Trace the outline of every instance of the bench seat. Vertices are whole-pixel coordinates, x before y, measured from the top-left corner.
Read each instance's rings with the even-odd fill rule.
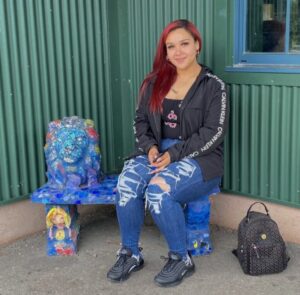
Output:
[[[35,191],[31,196],[31,201],[35,203],[50,204],[77,204],[75,205],[84,204],[115,204],[115,192],[114,190],[117,184],[118,175],[109,175],[104,178],[99,184],[90,187],[76,188],[71,188],[59,189],[51,187],[47,184],[44,185]]]
[[[49,186],[49,184],[45,184],[34,192],[31,196],[31,201],[35,203],[41,203],[45,205],[47,232],[47,254],[50,256],[69,256],[77,253],[77,245],[80,229],[79,218],[79,214],[77,210],[77,205],[104,204],[115,204],[115,189],[117,185],[118,175],[110,175],[102,179],[100,183],[90,187],[57,189]],[[206,255],[212,253],[212,243],[210,237],[209,221],[210,217],[210,203],[209,196],[219,192],[219,188],[216,188],[204,197],[203,195],[199,201],[187,204],[184,211],[186,220],[187,238],[188,249],[193,256]],[[51,220],[55,218],[55,214],[63,216],[63,225],[58,227],[59,222],[52,223]]]

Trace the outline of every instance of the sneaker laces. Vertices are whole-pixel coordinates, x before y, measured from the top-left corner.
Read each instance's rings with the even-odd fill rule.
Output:
[[[116,267],[123,265],[123,271],[124,269],[124,265],[128,258],[133,257],[137,260],[138,264],[142,257],[141,252],[144,249],[141,247],[139,247],[139,256],[133,255],[128,255],[128,253],[121,253],[123,249],[122,248],[117,251],[117,255],[116,256],[117,260],[115,264]]]
[[[161,259],[167,261],[167,262],[163,268],[162,271],[166,271],[167,272],[173,269],[173,267],[181,260],[177,260],[173,259],[170,255],[169,257],[164,256],[160,256]]]
[[[124,267],[125,263],[129,256],[126,254],[122,254],[118,253],[116,257],[117,257],[117,262],[116,260],[115,266],[118,267],[122,265],[123,263],[123,269],[124,271]]]

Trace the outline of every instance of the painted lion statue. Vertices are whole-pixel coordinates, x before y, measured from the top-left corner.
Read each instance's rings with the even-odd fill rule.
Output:
[[[61,120],[56,120],[49,123],[44,150],[47,164],[47,170],[48,186],[61,189],[66,188],[77,188],[81,187],[92,186],[98,183],[100,175],[101,159],[99,144],[99,136],[94,127],[93,121],[88,119],[86,120],[85,120],[75,116],[71,117],[65,117]]]

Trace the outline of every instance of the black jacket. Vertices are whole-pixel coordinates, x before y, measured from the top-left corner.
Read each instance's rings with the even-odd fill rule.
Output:
[[[202,70],[194,83],[186,95],[181,105],[180,112],[181,137],[182,141],[169,148],[168,151],[171,157],[171,162],[178,161],[185,157],[192,158],[198,161],[203,172],[204,179],[208,180],[217,176],[223,176],[223,139],[228,126],[229,104],[225,83],[212,73],[210,69],[202,65]],[[148,154],[149,149],[154,145],[160,146],[161,136],[161,114],[157,112],[153,113],[149,111],[149,103],[153,87],[153,83],[150,82],[146,90],[140,99],[136,112],[134,124],[134,130],[136,141],[136,151],[135,156],[141,154]]]

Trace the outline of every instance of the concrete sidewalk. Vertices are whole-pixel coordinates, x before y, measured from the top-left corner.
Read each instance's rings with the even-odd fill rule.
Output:
[[[212,226],[212,238],[214,246],[214,251],[211,255],[203,257],[195,257],[196,273],[187,279],[179,286],[170,288],[160,288],[154,284],[153,278],[165,263],[159,256],[168,254],[164,240],[155,226],[144,226],[141,240],[145,259],[145,265],[144,269],[133,274],[125,283],[112,283],[106,280],[106,272],[115,260],[116,251],[119,246],[119,232],[115,216],[109,216],[87,225],[82,228],[78,255],[71,257],[47,257],[45,253],[45,233],[41,233],[0,248],[0,295],[63,294],[131,294],[142,294],[146,295],[161,294],[212,294],[241,294],[245,295],[264,294],[285,294],[290,295],[299,294],[300,286],[300,245],[288,244],[288,248],[291,259],[287,270],[279,274],[256,277],[244,275],[236,259],[231,253],[237,242],[236,232]]]

